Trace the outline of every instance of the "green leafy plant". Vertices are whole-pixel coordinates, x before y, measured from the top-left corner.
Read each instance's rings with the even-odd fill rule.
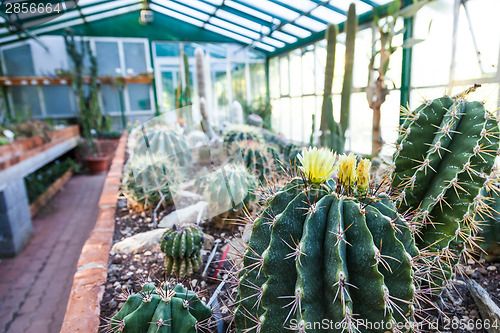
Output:
[[[34,202],[37,198],[41,195],[58,179],[65,174],[68,170],[77,170],[78,166],[73,159],[69,158],[64,159],[58,159],[34,172],[34,173],[28,175],[25,179],[26,188],[28,196],[30,203]]]

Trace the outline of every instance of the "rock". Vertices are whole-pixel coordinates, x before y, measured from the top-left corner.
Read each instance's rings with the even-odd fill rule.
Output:
[[[492,271],[492,272],[497,270],[497,267],[492,265],[490,266],[488,266],[487,269],[488,271]]]
[[[205,241],[204,244],[204,248],[210,250],[213,248],[214,242],[214,237],[211,235],[205,233],[204,236]]]
[[[177,225],[181,225],[191,223],[197,224],[198,220],[207,214],[207,210],[208,204],[204,201],[200,201],[194,205],[190,206],[180,209],[174,211],[162,219],[159,224],[159,228],[172,228],[174,224]]]
[[[177,210],[191,206],[197,203],[202,200],[202,196],[199,194],[192,192],[183,190],[179,190],[174,192],[172,198],[175,206]]]
[[[108,305],[108,306],[110,309],[114,309],[118,307],[118,303],[116,301],[112,300],[111,300]]]
[[[161,237],[165,231],[164,229],[156,229],[149,231],[145,232],[134,235],[114,244],[112,250],[117,253],[134,254],[145,251],[158,251],[159,249]]]
[[[488,272],[485,268],[481,267],[477,269],[479,270],[478,271],[483,275],[487,275],[488,273]]]
[[[151,251],[147,251],[146,252],[145,251],[143,255],[145,256],[149,256],[153,254],[152,253]]]
[[[494,302],[486,290],[473,281],[469,281],[468,288],[473,297],[475,302],[478,307],[479,311],[484,322],[495,323],[500,322],[500,309]],[[495,326],[495,328],[490,326],[489,329],[485,327],[489,333],[499,333]]]

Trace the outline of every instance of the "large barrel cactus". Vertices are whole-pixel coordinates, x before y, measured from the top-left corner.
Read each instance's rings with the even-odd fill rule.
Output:
[[[136,294],[124,295],[126,301],[121,309],[115,315],[110,318],[107,331],[110,332],[121,332],[190,333],[196,333],[200,331],[200,327],[204,327],[211,316],[211,310],[198,298],[197,294],[192,291],[188,290],[181,285],[171,287],[167,284],[163,284],[157,287],[152,283],[145,283],[140,292]]]
[[[164,126],[157,126],[159,125],[149,128],[144,128],[144,131],[139,128],[131,136],[129,144],[129,154],[138,155],[146,155],[148,151],[154,154],[168,158],[171,162],[184,167],[189,167],[191,160],[191,149],[183,135]]]
[[[263,137],[258,128],[253,126],[243,125],[235,126],[225,134],[223,138],[224,142],[224,147],[227,152],[231,151],[234,143],[241,141],[246,141],[251,140],[249,141],[263,142]]]
[[[157,206],[163,196],[165,201],[171,199],[170,185],[174,182],[180,182],[184,179],[185,175],[179,166],[155,154],[151,154],[150,156],[136,155],[131,156],[124,169],[121,187],[121,192],[127,200],[128,207],[139,212],[152,210]]]
[[[281,170],[281,164],[278,152],[272,147],[253,141],[242,141],[234,145],[232,155],[240,153],[243,160],[244,164],[251,173],[256,176],[258,180],[261,184],[265,184],[272,179],[275,174]]]
[[[483,188],[482,193],[486,205],[482,209],[477,211],[474,220],[480,229],[478,235],[479,237],[478,242],[481,247],[488,255],[493,260],[500,258],[500,190],[497,186],[489,191]]]
[[[219,229],[231,229],[234,225],[234,221],[240,213],[243,207],[251,202],[256,197],[253,193],[256,187],[256,177],[249,173],[245,166],[241,164],[230,163],[211,173],[204,177],[203,182],[207,186],[203,194],[205,201],[208,202],[208,209],[211,220],[215,227]]]
[[[354,155],[344,156],[335,165],[335,156],[330,150],[313,148],[303,151],[299,158],[304,177],[292,179],[285,187],[268,200],[265,210],[254,222],[252,235],[243,259],[243,267],[240,274],[235,322],[238,332],[255,332],[272,333],[293,331],[306,332],[387,332],[396,323],[408,324],[412,321],[415,288],[413,282],[412,257],[418,254],[408,224],[396,211],[394,204],[387,196],[376,195],[369,185],[369,161],[361,160],[358,166]],[[338,167],[338,184],[333,183],[330,177]],[[368,325],[379,324],[378,328],[362,327],[363,322]]]
[[[204,235],[200,228],[194,225],[184,225],[182,226],[169,229],[163,234],[161,242],[161,250],[166,253],[165,262],[165,271],[167,275],[174,275],[181,278],[187,275],[191,275],[200,269],[202,261],[202,257],[200,251],[204,242]]]
[[[399,212],[413,211],[420,225],[417,246],[427,252],[437,254],[427,264],[442,268],[443,274],[429,274],[427,280],[439,290],[442,282],[450,277],[454,266],[465,247],[464,242],[472,243],[474,232],[477,228],[473,219],[475,210],[482,209],[480,190],[484,186],[491,186],[489,178],[499,146],[499,138],[497,121],[492,114],[487,112],[481,102],[467,102],[464,94],[453,98],[444,97],[429,101],[412,111],[407,111],[407,118],[401,128],[401,135],[397,142],[393,168],[392,185],[400,195]]]

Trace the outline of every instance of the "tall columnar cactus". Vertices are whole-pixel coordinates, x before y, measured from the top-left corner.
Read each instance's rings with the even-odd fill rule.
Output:
[[[202,257],[200,251],[204,242],[204,235],[200,228],[194,225],[185,225],[169,229],[163,234],[161,242],[161,250],[166,253],[165,262],[165,271],[167,275],[174,275],[180,278],[191,275],[200,269],[202,261]]]
[[[253,141],[242,141],[234,145],[232,155],[241,154],[244,164],[251,173],[256,176],[259,182],[264,185],[273,178],[275,174],[281,170],[281,164],[278,152],[272,147]]]
[[[304,150],[300,158],[304,177],[292,179],[287,185],[268,200],[264,212],[253,222],[253,232],[244,256],[238,291],[238,305],[235,312],[235,322],[238,332],[287,332],[291,330],[302,332],[325,332],[314,325],[327,319],[333,324],[327,332],[386,332],[395,321],[401,324],[412,322],[415,287],[413,283],[412,257],[418,255],[408,224],[396,211],[394,204],[387,196],[375,195],[369,184],[369,161],[363,160],[356,166],[356,156],[341,156],[339,163],[335,164],[336,157],[329,149],[313,149]],[[369,325],[384,323],[379,329],[369,329],[361,326],[364,321]],[[330,177],[338,167],[338,184],[333,183]]]
[[[131,137],[129,143],[129,154],[147,156],[148,152],[154,154],[168,158],[173,163],[185,167],[189,167],[191,162],[191,149],[183,135],[164,126],[154,126],[154,127],[142,130],[139,127]]]
[[[179,182],[183,182],[184,174],[177,165],[170,162],[171,161],[164,162],[164,159],[160,156],[153,154],[149,156],[131,156],[125,167],[122,180],[121,192],[127,199],[127,203],[128,207],[136,211],[149,211],[155,208],[159,203],[163,195],[167,201],[172,197],[169,186],[172,181]]]
[[[263,137],[258,128],[253,126],[243,125],[235,126],[225,134],[223,139],[224,141],[224,147],[227,152],[231,151],[233,143],[241,141],[250,141],[263,142]]]
[[[327,51],[326,59],[325,76],[322,108],[320,124],[321,136],[320,141],[321,145],[328,146],[330,138],[330,125],[329,120],[330,114],[333,110],[329,108],[328,101],[332,94],[333,79],[334,73],[335,59],[336,39],[338,32],[338,28],[335,24],[330,24],[325,33],[325,38],[327,42],[326,52]]]
[[[454,98],[444,97],[428,101],[413,111],[406,111],[408,116],[401,128],[401,135],[397,142],[393,168],[392,185],[400,194],[400,212],[415,211],[421,226],[417,243],[420,249],[439,254],[436,264],[444,268],[444,273],[436,279],[437,289],[441,285],[443,278],[447,278],[451,275],[452,267],[463,249],[465,241],[471,240],[476,226],[473,219],[475,210],[481,209],[481,198],[480,191],[483,186],[491,187],[492,183],[488,176],[491,172],[499,146],[499,137],[497,121],[484,107],[481,102],[467,102],[462,95]]]
[[[479,237],[478,242],[482,249],[490,256],[494,259],[500,258],[500,190],[497,185],[488,192],[485,188],[482,189],[482,193],[486,206],[475,214],[474,220],[480,229],[478,235]]]
[[[232,220],[238,216],[244,206],[250,203],[255,198],[253,191],[256,187],[256,183],[255,176],[250,174],[244,165],[235,163],[231,163],[226,165],[206,176],[203,180],[206,185],[203,195],[208,205],[208,209],[211,220],[216,228],[221,229],[233,228],[234,224]]]
[[[204,53],[202,48],[196,48],[195,51],[196,71],[197,75],[198,93],[199,97],[201,120],[201,127],[208,137],[210,138],[214,137],[214,135],[209,117],[209,105],[206,92],[205,69],[205,62]]]
[[[188,290],[180,284],[172,287],[164,283],[157,287],[152,283],[145,283],[139,293],[135,294],[127,294],[122,296],[126,301],[121,309],[113,316],[109,320],[107,332],[134,332],[195,333],[200,332],[200,328],[205,327],[207,322],[211,316],[211,309],[204,304],[199,298],[195,292]]]
[[[341,96],[340,122],[341,132],[341,137],[345,143],[345,132],[349,126],[350,106],[350,100],[352,92],[353,82],[353,74],[354,60],[355,44],[357,28],[357,18],[355,4],[351,3],[348,10],[347,19],[345,24],[346,38],[345,63],[344,71],[343,86]],[[343,152],[343,145],[342,150]]]

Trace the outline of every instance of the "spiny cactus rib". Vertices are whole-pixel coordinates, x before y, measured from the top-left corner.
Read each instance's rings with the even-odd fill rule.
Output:
[[[120,332],[183,333],[194,333],[198,332],[198,323],[208,320],[211,315],[211,310],[201,302],[195,293],[186,289],[182,285],[178,285],[172,288],[165,284],[158,287],[151,283],[145,283],[139,293],[128,296],[124,305],[109,321],[108,332]]]
[[[251,141],[242,141],[234,145],[234,150],[232,154],[233,155],[241,154],[245,166],[252,174],[256,176],[260,184],[267,184],[267,182],[271,180],[275,173],[281,170],[281,164],[278,152],[272,147]]]
[[[224,141],[224,148],[226,152],[231,152],[233,148],[233,143],[241,141],[253,141],[263,143],[263,137],[256,127],[245,125],[236,126],[225,134],[223,139]]]
[[[486,208],[477,211],[474,217],[474,221],[480,229],[479,232],[480,239],[478,240],[482,249],[495,258],[500,258],[500,190],[496,185],[494,190],[490,190],[489,193],[483,188],[481,195],[485,198],[485,201]]]
[[[395,210],[392,202],[386,197],[380,198],[371,196],[372,191],[365,188],[366,179],[369,175],[369,163],[363,161],[357,170],[355,156],[342,156],[339,161],[339,184],[330,184],[329,176],[336,168],[333,164],[336,157],[325,154],[325,150],[308,149],[303,152],[300,169],[307,178],[306,182],[296,178],[268,203],[265,213],[270,214],[267,224],[261,220],[257,220],[244,259],[244,269],[240,272],[239,301],[235,316],[235,321],[238,332],[286,332],[293,330],[312,332],[323,332],[324,328],[318,328],[317,324],[328,318],[334,325],[327,331],[338,332],[346,331],[383,332],[390,330],[395,323],[404,324],[412,321],[415,288],[413,284],[412,254],[418,254],[407,223]],[[385,323],[379,328],[362,327],[363,322],[372,323]]]
[[[183,277],[187,275],[191,275],[200,269],[202,258],[200,253],[204,240],[203,232],[196,226],[188,226],[170,229],[163,234],[161,244],[161,250],[166,254],[165,263],[165,271],[167,275],[175,275],[179,277]]]

